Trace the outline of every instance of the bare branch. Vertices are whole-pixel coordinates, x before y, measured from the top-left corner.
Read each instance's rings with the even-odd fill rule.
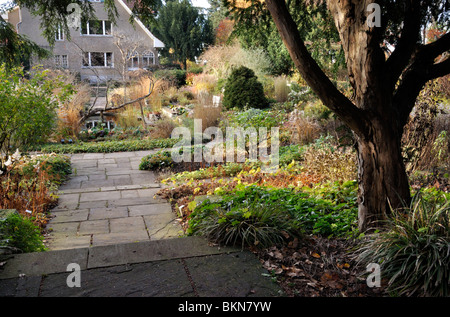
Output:
[[[355,106],[348,98],[344,96],[330,80],[318,65],[316,61],[312,58],[299,34],[297,27],[288,10],[285,1],[266,0],[267,7],[292,58],[296,67],[313,91],[317,94],[324,104],[338,115],[351,129],[357,133],[364,134],[366,124],[365,121],[365,116],[362,110]]]

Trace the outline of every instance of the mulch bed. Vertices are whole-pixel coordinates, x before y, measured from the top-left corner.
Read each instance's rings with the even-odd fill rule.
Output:
[[[282,288],[286,296],[313,297],[375,297],[386,296],[383,287],[377,288],[371,288],[367,286],[366,279],[369,274],[363,266],[357,264],[351,253],[352,248],[357,245],[354,241],[339,239],[328,239],[320,237],[310,237],[301,241],[294,239],[286,246],[273,246],[267,249],[259,250],[252,250],[259,258],[262,264]]]

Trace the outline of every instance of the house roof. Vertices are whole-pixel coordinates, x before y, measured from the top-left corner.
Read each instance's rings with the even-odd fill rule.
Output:
[[[134,17],[135,22],[141,27],[144,31],[154,42],[154,47],[157,48],[163,48],[165,47],[164,43],[154,36],[149,30],[138,18]],[[134,6],[135,0],[133,0],[129,2],[125,0],[118,0],[118,1],[127,12],[131,15],[133,14],[131,8]]]

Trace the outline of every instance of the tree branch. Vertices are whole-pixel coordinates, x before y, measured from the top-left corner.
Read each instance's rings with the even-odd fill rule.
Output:
[[[417,58],[420,58],[426,60],[430,60],[434,61],[437,57],[445,52],[450,50],[450,31],[435,41],[429,44],[421,46],[417,55]]]
[[[90,117],[98,114],[101,112],[108,112],[118,110],[127,106],[134,103],[139,102],[147,98],[153,93],[153,88],[154,90],[155,83],[153,79],[150,79],[150,81],[149,90],[147,94],[143,96],[127,102],[125,102],[117,106],[109,107],[106,105],[104,109],[101,109],[93,110],[93,107],[89,107],[91,108],[80,118],[79,122],[80,124]]]
[[[448,57],[443,61],[435,64],[431,66],[428,72],[429,78],[434,79],[450,74],[450,57]]]
[[[399,86],[394,96],[394,103],[398,110],[400,117],[400,121],[402,125],[406,124],[409,114],[414,106],[416,98],[426,83],[431,80],[450,74],[450,57],[448,57],[443,61],[438,63],[434,63],[435,59],[449,47],[446,46],[450,45],[450,38],[447,32],[446,38],[438,43],[434,42],[423,47],[416,55],[413,59],[414,61],[412,65],[404,72]]]
[[[361,134],[365,134],[365,115],[363,111],[357,107],[336,88],[309,53],[298,31],[297,26],[289,12],[284,1],[267,0],[266,5],[275,23],[283,41],[296,67],[304,79],[315,93],[316,93],[325,105],[334,112],[356,133]]]
[[[395,49],[386,62],[386,68],[388,76],[388,86],[393,93],[396,84],[402,73],[409,63],[412,55],[417,46],[417,44],[420,34],[421,23],[420,18],[420,7],[418,1],[408,0],[406,4],[404,26],[402,30],[401,36]]]

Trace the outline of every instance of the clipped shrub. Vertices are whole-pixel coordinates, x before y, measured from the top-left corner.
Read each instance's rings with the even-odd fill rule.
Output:
[[[387,278],[387,291],[395,295],[404,296],[442,296],[446,297],[450,295],[450,201],[445,202],[442,196],[438,199],[427,197],[422,192],[415,195],[410,207],[406,210],[394,212],[392,217],[388,220],[386,231],[368,237],[366,241],[359,246],[357,259],[363,263],[379,263],[382,278]]]
[[[161,170],[165,168],[169,167],[173,165],[173,161],[171,156],[171,152],[167,151],[160,151],[156,153],[148,155],[143,157],[139,166],[140,171],[141,170],[150,170],[152,171]]]
[[[241,67],[234,69],[228,78],[226,83],[223,101],[223,105],[227,108],[232,108],[236,107],[242,109],[246,107],[249,108],[259,108],[257,109],[267,108],[269,104],[264,94],[264,89],[262,84],[258,80],[254,72],[250,69],[242,65]]]

